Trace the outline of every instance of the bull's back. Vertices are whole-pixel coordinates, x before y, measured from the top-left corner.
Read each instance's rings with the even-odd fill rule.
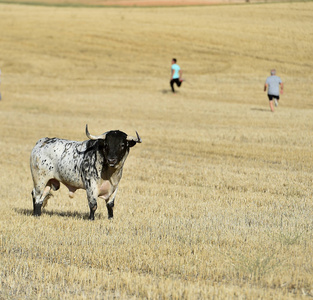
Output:
[[[55,138],[46,138],[48,137],[38,140],[37,142],[31,153],[31,161],[34,165],[39,167],[45,165],[45,163],[50,162],[56,162],[60,157],[62,152],[64,152],[65,146],[65,140],[63,140]]]
[[[30,160],[33,177],[47,177],[54,178],[64,183],[80,185],[81,181],[79,171],[82,158],[82,154],[86,148],[85,143],[55,138],[41,138],[36,144],[32,151]]]

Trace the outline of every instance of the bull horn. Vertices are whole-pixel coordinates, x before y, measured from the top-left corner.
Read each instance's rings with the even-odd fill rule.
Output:
[[[91,135],[88,130],[88,126],[86,123],[86,135],[89,139],[94,140],[101,139],[105,139],[106,135],[106,133],[101,134],[103,135],[97,136]]]
[[[137,131],[136,132],[137,137],[136,138],[128,135],[126,139],[128,141],[133,141],[137,143],[142,143],[142,140],[139,135]]]

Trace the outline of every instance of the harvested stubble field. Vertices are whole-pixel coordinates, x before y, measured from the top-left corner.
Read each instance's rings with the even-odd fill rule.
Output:
[[[0,148],[0,211],[0,299],[273,299],[302,298],[313,295],[313,206],[312,202],[313,90],[313,2],[300,3],[224,6],[153,8],[67,8],[0,4],[0,67],[2,71],[0,114],[1,133]],[[51,198],[40,219],[32,217],[32,182],[29,165],[29,154],[38,139],[45,136],[79,140],[86,139],[84,132],[86,122],[92,135],[118,128],[133,135],[137,129],[144,142],[131,149],[119,188],[113,221],[108,221],[105,204],[99,200],[95,222],[87,221],[89,210],[84,190],[78,191],[72,200],[64,186]],[[276,68],[285,83],[285,92],[275,113],[270,112],[263,84],[271,68]],[[184,72],[186,80],[176,95],[171,94],[169,86],[171,57],[176,57]]]

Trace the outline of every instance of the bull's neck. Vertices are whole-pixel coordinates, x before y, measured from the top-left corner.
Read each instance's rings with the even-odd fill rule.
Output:
[[[101,176],[103,180],[108,180],[112,183],[110,184],[116,185],[118,184],[122,176],[123,168],[125,162],[128,155],[128,151],[127,151],[123,158],[115,167],[111,167],[105,162],[104,162]]]

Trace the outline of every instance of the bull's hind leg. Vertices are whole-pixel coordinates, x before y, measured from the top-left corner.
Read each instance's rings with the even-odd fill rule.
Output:
[[[41,209],[44,201],[47,196],[49,195],[51,187],[50,186],[46,186],[41,194],[41,189],[37,187],[38,188],[34,188],[32,192],[33,202],[33,215],[36,216],[40,216],[41,214]]]
[[[45,206],[48,200],[51,195],[50,192],[51,188],[54,190],[58,190],[60,186],[60,184],[57,180],[53,179],[50,179],[46,185],[38,185],[34,188],[32,192],[33,202],[33,215],[36,216],[40,216],[41,214],[41,208]]]

